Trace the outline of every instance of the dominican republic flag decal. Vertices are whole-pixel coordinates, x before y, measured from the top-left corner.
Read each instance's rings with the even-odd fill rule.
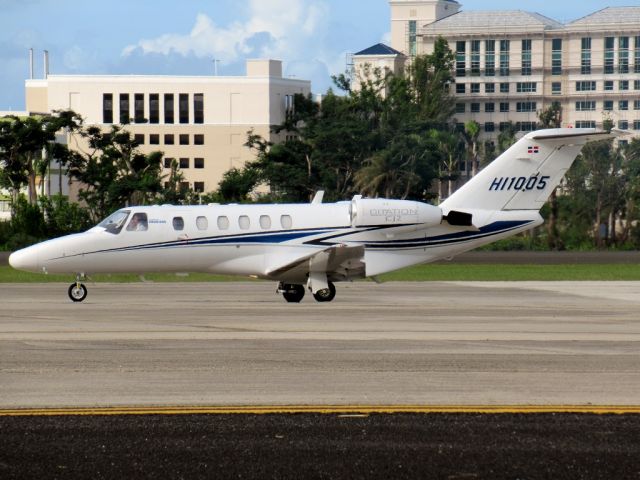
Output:
[[[539,146],[529,146],[528,149],[528,154],[535,154],[539,153]]]

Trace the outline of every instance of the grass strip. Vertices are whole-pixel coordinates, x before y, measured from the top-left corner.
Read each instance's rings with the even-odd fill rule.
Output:
[[[598,265],[585,264],[541,265],[473,264],[429,264],[406,268],[395,272],[382,275],[378,278],[383,281],[640,281],[640,264],[618,265]],[[8,266],[0,266],[0,283],[37,283],[56,282],[69,283],[74,280],[72,275],[52,275],[36,274],[17,271]],[[247,281],[246,277],[225,276],[200,273],[192,273],[187,275],[165,274],[144,274],[144,280],[155,282],[194,282]],[[116,274],[112,275],[97,275],[89,277],[95,282],[134,283],[143,281],[139,275],[131,274]]]

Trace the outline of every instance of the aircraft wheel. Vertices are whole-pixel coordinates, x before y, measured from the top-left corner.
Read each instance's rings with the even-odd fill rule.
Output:
[[[336,294],[336,290],[335,286],[332,282],[328,282],[328,287],[330,288],[320,290],[313,294],[316,301],[321,302],[329,302],[334,299]]]
[[[283,296],[287,302],[292,303],[300,303],[303,298],[305,294],[305,290],[302,285],[294,284],[286,284],[282,286],[282,290]]]
[[[84,284],[78,283],[72,283],[69,287],[68,292],[69,298],[74,302],[82,302],[86,298],[87,294],[87,289]]]

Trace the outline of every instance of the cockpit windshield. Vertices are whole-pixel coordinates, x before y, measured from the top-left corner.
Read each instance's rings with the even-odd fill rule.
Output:
[[[100,223],[99,222],[98,227],[105,228],[107,232],[114,234],[118,234],[122,229],[130,213],[130,210],[119,210],[108,217]]]

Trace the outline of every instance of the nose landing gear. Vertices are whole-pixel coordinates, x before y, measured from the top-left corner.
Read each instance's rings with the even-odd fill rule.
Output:
[[[77,282],[70,284],[68,291],[69,298],[74,302],[82,302],[86,297],[88,292],[86,287],[84,284]]]
[[[74,302],[82,302],[86,297],[88,292],[86,286],[80,282],[85,278],[85,274],[77,274],[76,281],[69,286],[68,293],[69,298]]]

